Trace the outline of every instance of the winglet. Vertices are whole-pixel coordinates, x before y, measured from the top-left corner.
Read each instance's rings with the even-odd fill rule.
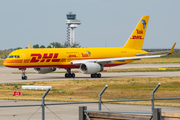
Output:
[[[31,49],[31,45],[30,43],[28,49]]]
[[[169,53],[167,55],[173,54],[172,53],[175,47],[176,43],[177,42],[175,42]]]

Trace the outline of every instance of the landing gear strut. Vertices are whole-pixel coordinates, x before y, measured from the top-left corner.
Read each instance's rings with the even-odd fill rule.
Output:
[[[101,78],[101,74],[99,73],[94,73],[96,74],[91,74],[91,78]]]
[[[73,73],[71,73],[71,69],[70,68],[65,70],[67,70],[67,73],[65,75],[66,78],[75,78],[75,74]]]
[[[22,80],[27,80],[27,76],[25,74],[25,70],[27,69],[23,68],[22,71]]]

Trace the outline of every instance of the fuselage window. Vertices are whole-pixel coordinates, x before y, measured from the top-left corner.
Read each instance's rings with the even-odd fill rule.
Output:
[[[8,58],[20,58],[20,56],[18,55],[10,55],[12,56],[8,56]]]
[[[20,58],[19,55],[14,55],[14,58]]]

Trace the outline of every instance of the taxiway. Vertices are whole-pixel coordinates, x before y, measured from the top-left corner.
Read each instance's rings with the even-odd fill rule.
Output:
[[[90,78],[90,75],[88,74],[76,73],[76,77],[75,79],[71,78],[66,78],[64,77],[64,73],[57,73],[39,74],[34,73],[32,74],[27,74],[28,77],[28,79],[26,80],[21,80],[21,74],[18,73],[22,71],[20,71],[17,69],[12,68],[0,67],[0,83],[4,83],[23,82],[27,82],[42,81],[46,81],[65,80],[74,80],[79,79],[77,80],[90,79],[97,79],[95,78]],[[114,73],[110,73],[102,72],[102,78],[100,79],[109,78],[125,78],[150,77],[167,77],[180,76],[180,72],[128,72]],[[127,64],[129,65],[125,65],[109,68],[104,68],[107,69],[121,69],[138,68],[148,68],[167,67],[180,67],[180,64]],[[30,72],[30,73],[34,72],[34,69],[31,68],[26,70],[27,73]],[[56,73],[57,72],[67,72],[63,69],[57,69]],[[79,69],[74,69],[77,70]],[[16,74],[17,73],[19,74]]]

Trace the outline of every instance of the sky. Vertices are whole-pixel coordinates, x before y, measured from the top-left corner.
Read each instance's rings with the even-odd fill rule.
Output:
[[[48,46],[51,42],[57,42],[64,43],[67,38],[67,34],[66,15],[71,11],[76,14],[76,18],[82,21],[82,24],[78,26],[75,30],[75,41],[79,43],[83,47],[122,47],[126,42],[139,21],[143,15],[150,15],[150,17],[147,29],[144,43],[143,48],[171,48],[176,41],[177,43],[176,48],[180,49],[180,38],[179,40],[180,32],[180,0],[0,0],[0,50],[12,48],[22,47],[23,48],[28,47],[29,44],[34,45],[36,44]]]

